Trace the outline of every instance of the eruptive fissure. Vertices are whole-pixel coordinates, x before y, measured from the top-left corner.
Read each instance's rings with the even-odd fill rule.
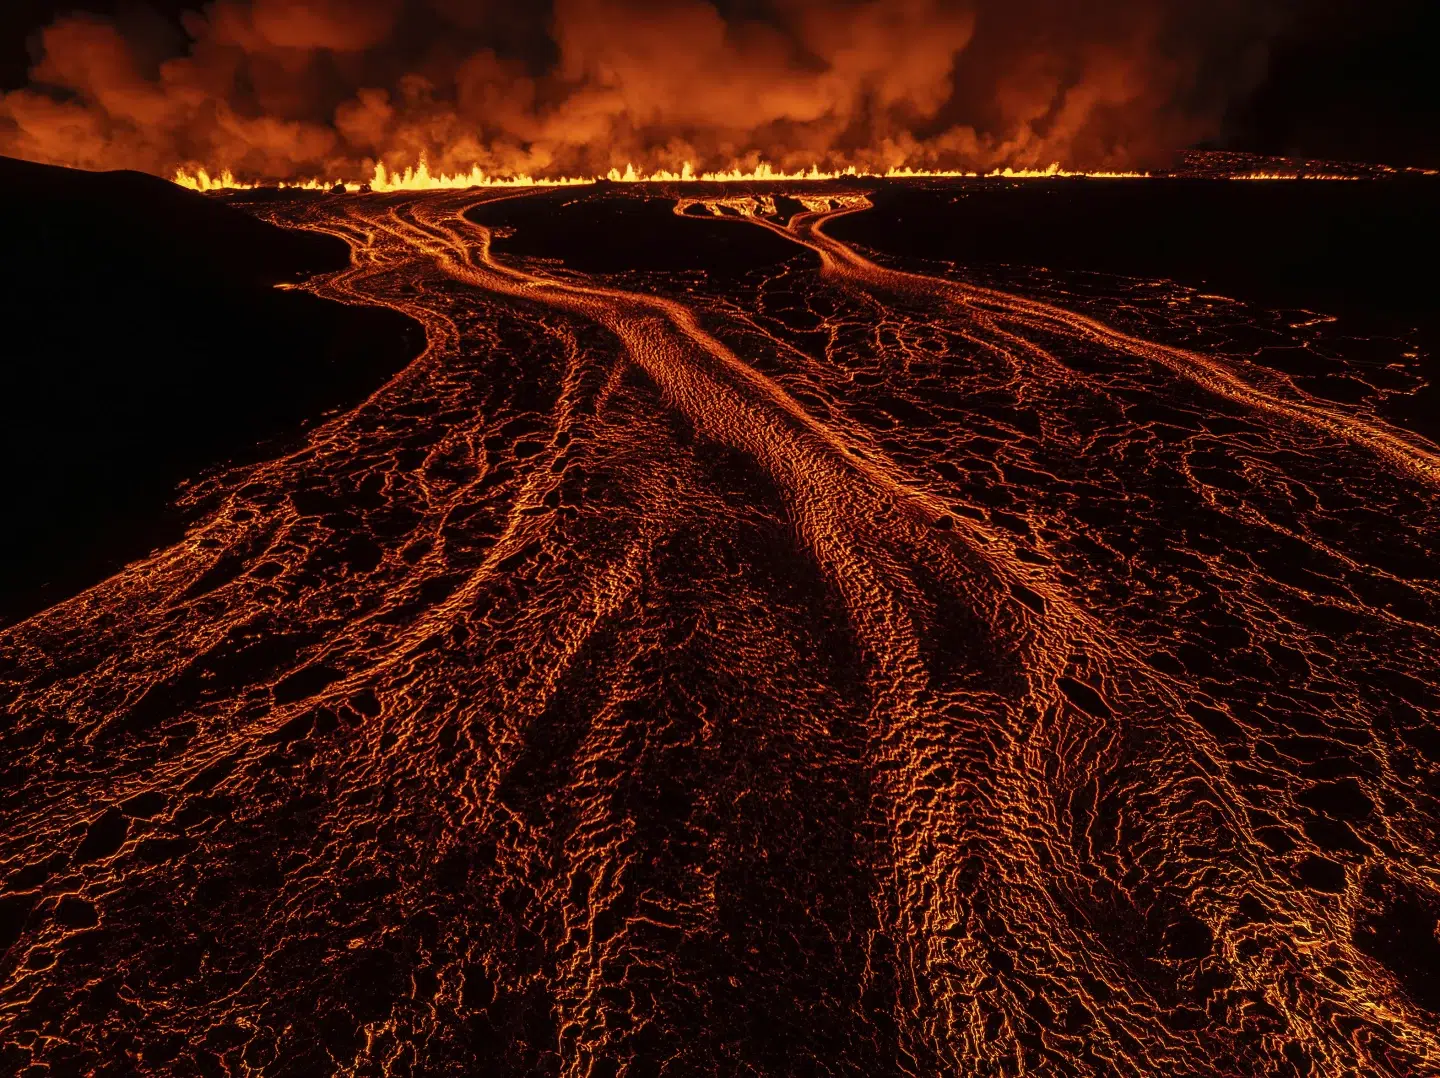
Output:
[[[186,540],[0,635],[0,697],[26,753],[0,839],[7,891],[30,903],[0,975],[0,1029],[33,1062],[120,1045],[140,1064],[394,1072],[486,1061],[499,1073],[601,1074],[670,1066],[679,1072],[1140,1074],[1425,1073],[1440,1059],[1435,1000],[1410,955],[1434,946],[1433,803],[1440,599],[1430,548],[1440,516],[1436,447],[1365,409],[1323,401],[1224,344],[1251,332],[1318,349],[1315,326],[1214,318],[1175,287],[1131,282],[1092,296],[1037,275],[1031,290],[861,252],[826,230],[872,205],[863,191],[797,182],[696,195],[689,186],[318,197],[256,204],[275,223],[334,234],[352,247],[352,268],[302,285],[323,297],[395,307],[427,327],[428,351],[360,408],[327,421],[293,454],[209,479],[190,497],[205,510]],[[736,235],[791,245],[738,271],[583,274],[555,261],[498,254],[530,200],[574,198],[602,213],[621,200],[667,199],[666,243],[701,245],[717,217]],[[103,1029],[87,1025],[98,983],[114,1002]]]
[[[677,173],[666,170],[641,174],[629,163],[623,172],[613,167],[605,177],[578,177],[490,176],[474,165],[468,172],[432,174],[423,156],[419,165],[394,174],[378,163],[370,180],[365,183],[311,179],[296,181],[276,181],[276,188],[314,191],[383,192],[529,187],[565,187],[600,182],[601,178],[615,183],[658,183],[691,182],[718,183],[796,181],[815,182],[877,175],[865,173],[852,166],[833,172],[823,172],[817,167],[789,173],[763,162],[748,170],[737,167],[725,171],[697,173],[687,161]],[[1052,179],[1059,178],[1130,179],[1148,178],[1148,172],[1078,172],[1063,169],[1056,163],[1045,169],[1016,169],[1008,167],[985,174],[988,179]],[[255,189],[262,185],[238,179],[227,169],[212,176],[210,171],[201,167],[195,171],[177,170],[172,180],[179,185],[200,192]],[[888,168],[881,176],[890,179],[981,178],[978,172],[919,170],[906,166]]]

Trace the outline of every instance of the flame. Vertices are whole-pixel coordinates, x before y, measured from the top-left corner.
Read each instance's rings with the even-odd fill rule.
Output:
[[[579,178],[539,178],[524,174],[511,177],[496,177],[488,175],[476,165],[467,173],[447,174],[431,174],[426,158],[422,155],[416,168],[407,167],[403,173],[390,173],[383,163],[377,163],[370,184],[371,189],[378,192],[415,191],[452,189],[551,186],[569,186],[592,183],[593,179]]]
[[[238,181],[229,169],[223,170],[218,177],[212,178],[205,168],[198,168],[192,173],[188,173],[183,169],[178,169],[172,178],[173,182],[188,189],[201,192],[230,189],[251,189],[254,185]]]
[[[172,177],[173,182],[188,189],[201,192],[224,190],[251,190],[260,185],[238,180],[229,169],[222,170],[217,176],[211,176],[207,169],[200,167],[191,173],[179,168]],[[315,179],[309,179],[304,181],[281,182],[276,186],[283,188],[306,190],[331,190],[338,186],[344,186],[347,190],[360,191],[360,185],[333,181],[328,182]]]
[[[1132,178],[1150,178],[1150,173],[1144,172],[1100,171],[1092,172],[1064,170],[1058,163],[1052,163],[1047,169],[1014,169],[1009,167],[994,170],[985,174],[986,178],[1025,179],[1060,178],[1088,178],[1109,179]]]
[[[664,169],[644,173],[628,163],[623,171],[612,167],[603,179],[619,183],[818,181],[852,178],[992,178],[1015,179],[1085,178],[1112,179],[1150,177],[1148,172],[1090,172],[1065,170],[1057,162],[1044,169],[1008,168],[982,173],[974,171],[919,169],[908,166],[893,166],[881,173],[852,166],[827,172],[814,164],[807,170],[787,171],[762,160],[751,168],[697,172],[692,164],[686,161],[678,172]],[[423,154],[416,166],[406,167],[403,172],[392,172],[382,163],[377,163],[368,185],[336,180],[311,179],[277,183],[278,188],[302,190],[334,190],[390,192],[482,188],[551,187],[593,184],[603,177],[539,177],[523,174],[505,177],[489,175],[477,165],[464,173],[432,173]],[[253,190],[258,184],[238,180],[228,168],[215,175],[199,166],[192,171],[178,169],[172,179],[178,184],[194,191]]]
[[[1324,173],[1291,173],[1269,172],[1254,172],[1228,176],[1230,180],[1248,181],[1287,180],[1351,181],[1362,179],[1358,176]]]
[[[1045,168],[1007,167],[984,172],[893,166],[881,172],[854,166],[825,171],[816,164],[804,170],[787,171],[762,160],[747,169],[735,165],[724,171],[699,171],[688,161],[677,172],[666,169],[645,172],[628,163],[623,171],[612,167],[604,177],[542,177],[523,174],[504,176],[489,175],[476,164],[467,172],[448,173],[432,172],[423,153],[416,164],[398,173],[377,162],[368,184],[315,178],[277,183],[278,188],[318,191],[330,190],[396,192],[485,188],[559,187],[592,184],[603,179],[618,183],[644,183],[820,181],[853,178],[916,179],[954,178],[1018,180],[1071,179],[1150,179],[1153,173],[1136,171],[1086,171],[1065,169],[1057,162]],[[173,177],[175,183],[195,191],[248,190],[260,184],[238,180],[229,168],[217,173],[199,166],[192,171],[178,170]],[[1282,171],[1262,169],[1228,174],[1224,178],[1249,181],[1274,180],[1351,181],[1366,177],[1333,171]],[[1379,167],[1372,171],[1389,174],[1397,170]],[[1436,170],[1407,169],[1431,176]]]
[[[644,173],[628,163],[623,171],[612,167],[603,179],[619,183],[823,181],[850,178],[922,179],[953,178],[1022,180],[1037,179],[1150,179],[1151,172],[1125,171],[1080,171],[1065,169],[1055,162],[1043,169],[1006,167],[983,173],[973,171],[918,169],[908,166],[892,167],[880,173],[852,166],[828,172],[813,164],[808,170],[787,171],[762,161],[750,168],[699,172],[687,161],[678,172],[664,169]],[[490,176],[477,165],[465,173],[433,173],[423,154],[417,165],[406,167],[403,172],[392,172],[382,163],[377,163],[368,184],[316,179],[282,182],[275,186],[285,189],[320,191],[343,189],[347,191],[406,192],[484,188],[556,187],[593,184],[603,177],[539,177],[528,175]],[[229,168],[214,174],[200,166],[193,171],[177,170],[172,179],[179,185],[198,192],[254,189],[259,184],[238,180]],[[1230,175],[1228,179],[1249,181],[1282,180],[1345,181],[1362,177],[1331,172],[1304,172],[1255,171]]]

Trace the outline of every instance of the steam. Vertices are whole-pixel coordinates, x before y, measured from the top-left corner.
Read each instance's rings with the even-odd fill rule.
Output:
[[[30,86],[0,96],[0,154],[85,168],[135,168],[168,175],[178,167],[225,168],[249,177],[367,177],[377,162],[399,170],[425,156],[436,170],[595,176],[633,163],[639,170],[750,167],[762,159],[780,168],[885,168],[1143,167],[1216,132],[1227,103],[1261,75],[1274,10],[1252,0],[1093,0],[774,0],[762,6],[692,0],[560,0],[522,16],[493,0],[219,0],[183,18],[188,43],[182,53],[156,57],[157,43],[97,15],[66,14],[40,33]]]

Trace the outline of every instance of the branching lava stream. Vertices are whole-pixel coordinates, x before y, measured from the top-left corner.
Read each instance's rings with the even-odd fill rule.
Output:
[[[362,407],[330,419],[289,456],[205,479],[188,493],[198,520],[184,541],[0,635],[0,702],[9,713],[1,901],[22,927],[0,970],[6,1064],[86,1071],[116,1058],[145,1073],[1408,1075],[1440,1073],[1440,996],[1429,976],[1440,949],[1440,748],[1437,448],[1362,403],[1337,405],[1243,354],[1260,316],[1209,318],[1175,287],[1131,295],[1025,296],[955,271],[862,252],[824,232],[827,220],[870,208],[865,195],[812,188],[674,197],[676,237],[757,226],[795,245],[793,258],[735,275],[590,274],[494,252],[507,206],[548,194],[500,191],[330,197],[269,204],[274,221],[345,238],[353,268],[305,285],[323,297],[395,307],[425,324],[428,351]]]

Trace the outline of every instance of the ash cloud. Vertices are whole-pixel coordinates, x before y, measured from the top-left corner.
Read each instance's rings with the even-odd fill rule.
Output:
[[[1248,0],[1094,0],[774,0],[745,3],[698,0],[562,0],[529,9],[485,0],[220,0],[183,15],[180,47],[142,19],[121,23],[85,12],[63,15],[37,35],[30,85],[0,97],[0,154],[86,168],[136,168],[163,174],[196,164],[255,177],[364,177],[378,161],[401,169],[425,154],[435,169],[589,176],[632,163],[639,169],[748,166],[763,158],[778,166],[954,167],[1045,166],[1128,168],[1153,164],[1217,131],[1227,104],[1263,75],[1266,42],[1278,27],[1278,8]]]

